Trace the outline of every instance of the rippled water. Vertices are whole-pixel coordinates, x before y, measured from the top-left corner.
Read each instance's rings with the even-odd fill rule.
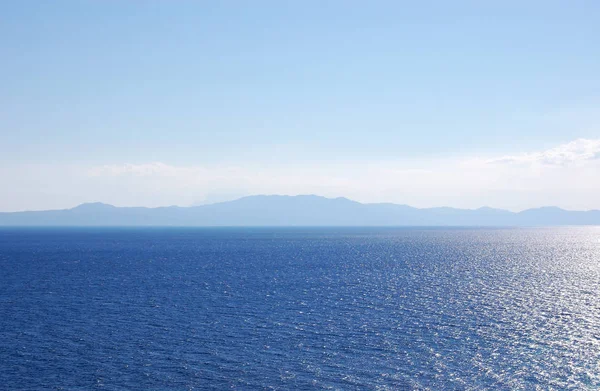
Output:
[[[82,389],[101,388],[116,390],[260,389],[427,389],[438,390],[599,389],[600,381],[600,228],[518,229],[295,229],[0,229],[0,388],[9,390]]]

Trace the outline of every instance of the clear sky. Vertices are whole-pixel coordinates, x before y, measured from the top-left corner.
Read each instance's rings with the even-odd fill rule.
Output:
[[[600,1],[324,1],[168,1],[164,0],[0,1],[0,211],[71,207],[82,202],[99,201],[125,206],[192,205],[261,193],[343,196],[365,202],[397,202],[421,207],[446,205],[473,208],[487,205],[515,210],[551,204],[571,209],[600,209]]]

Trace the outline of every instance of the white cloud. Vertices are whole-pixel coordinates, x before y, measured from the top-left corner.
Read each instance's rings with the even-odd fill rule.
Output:
[[[544,151],[524,154],[511,156],[504,156],[500,158],[492,159],[487,162],[491,163],[539,163],[553,165],[560,165],[575,162],[596,159],[600,158],[600,139],[578,139],[571,142]]]
[[[442,158],[430,160],[353,162],[319,162],[276,165],[272,164],[175,166],[161,162],[138,164],[114,164],[90,167],[46,165],[7,167],[0,167],[0,179],[7,185],[0,195],[0,210],[46,209],[70,207],[82,202],[101,201],[121,206],[132,205],[152,206],[171,205],[186,205],[227,200],[250,194],[316,194],[332,197],[343,196],[363,202],[396,202],[422,207],[443,205],[474,208],[486,205],[515,210],[544,205],[554,205],[571,209],[600,209],[600,139],[594,140],[576,140],[545,151],[494,158],[487,157],[455,159]]]

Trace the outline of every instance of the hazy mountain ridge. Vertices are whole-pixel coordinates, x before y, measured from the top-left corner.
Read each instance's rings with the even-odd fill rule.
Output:
[[[259,195],[245,197],[232,201],[192,207],[179,207],[175,206],[154,208],[136,207],[118,207],[101,203],[86,203],[70,209],[58,210],[0,213],[0,225],[5,226],[533,226],[556,225],[600,225],[600,210],[569,211],[555,207],[543,207],[514,212],[486,207],[475,209],[462,209],[446,207],[421,209],[405,205],[386,203],[363,204],[343,197],[333,199],[312,195],[291,196]]]

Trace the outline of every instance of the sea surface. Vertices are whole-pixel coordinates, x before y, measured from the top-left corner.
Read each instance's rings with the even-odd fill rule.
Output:
[[[215,389],[260,390],[596,390],[600,388],[600,228],[491,229],[391,228],[183,228],[96,228],[0,229],[0,390],[192,390]]]

